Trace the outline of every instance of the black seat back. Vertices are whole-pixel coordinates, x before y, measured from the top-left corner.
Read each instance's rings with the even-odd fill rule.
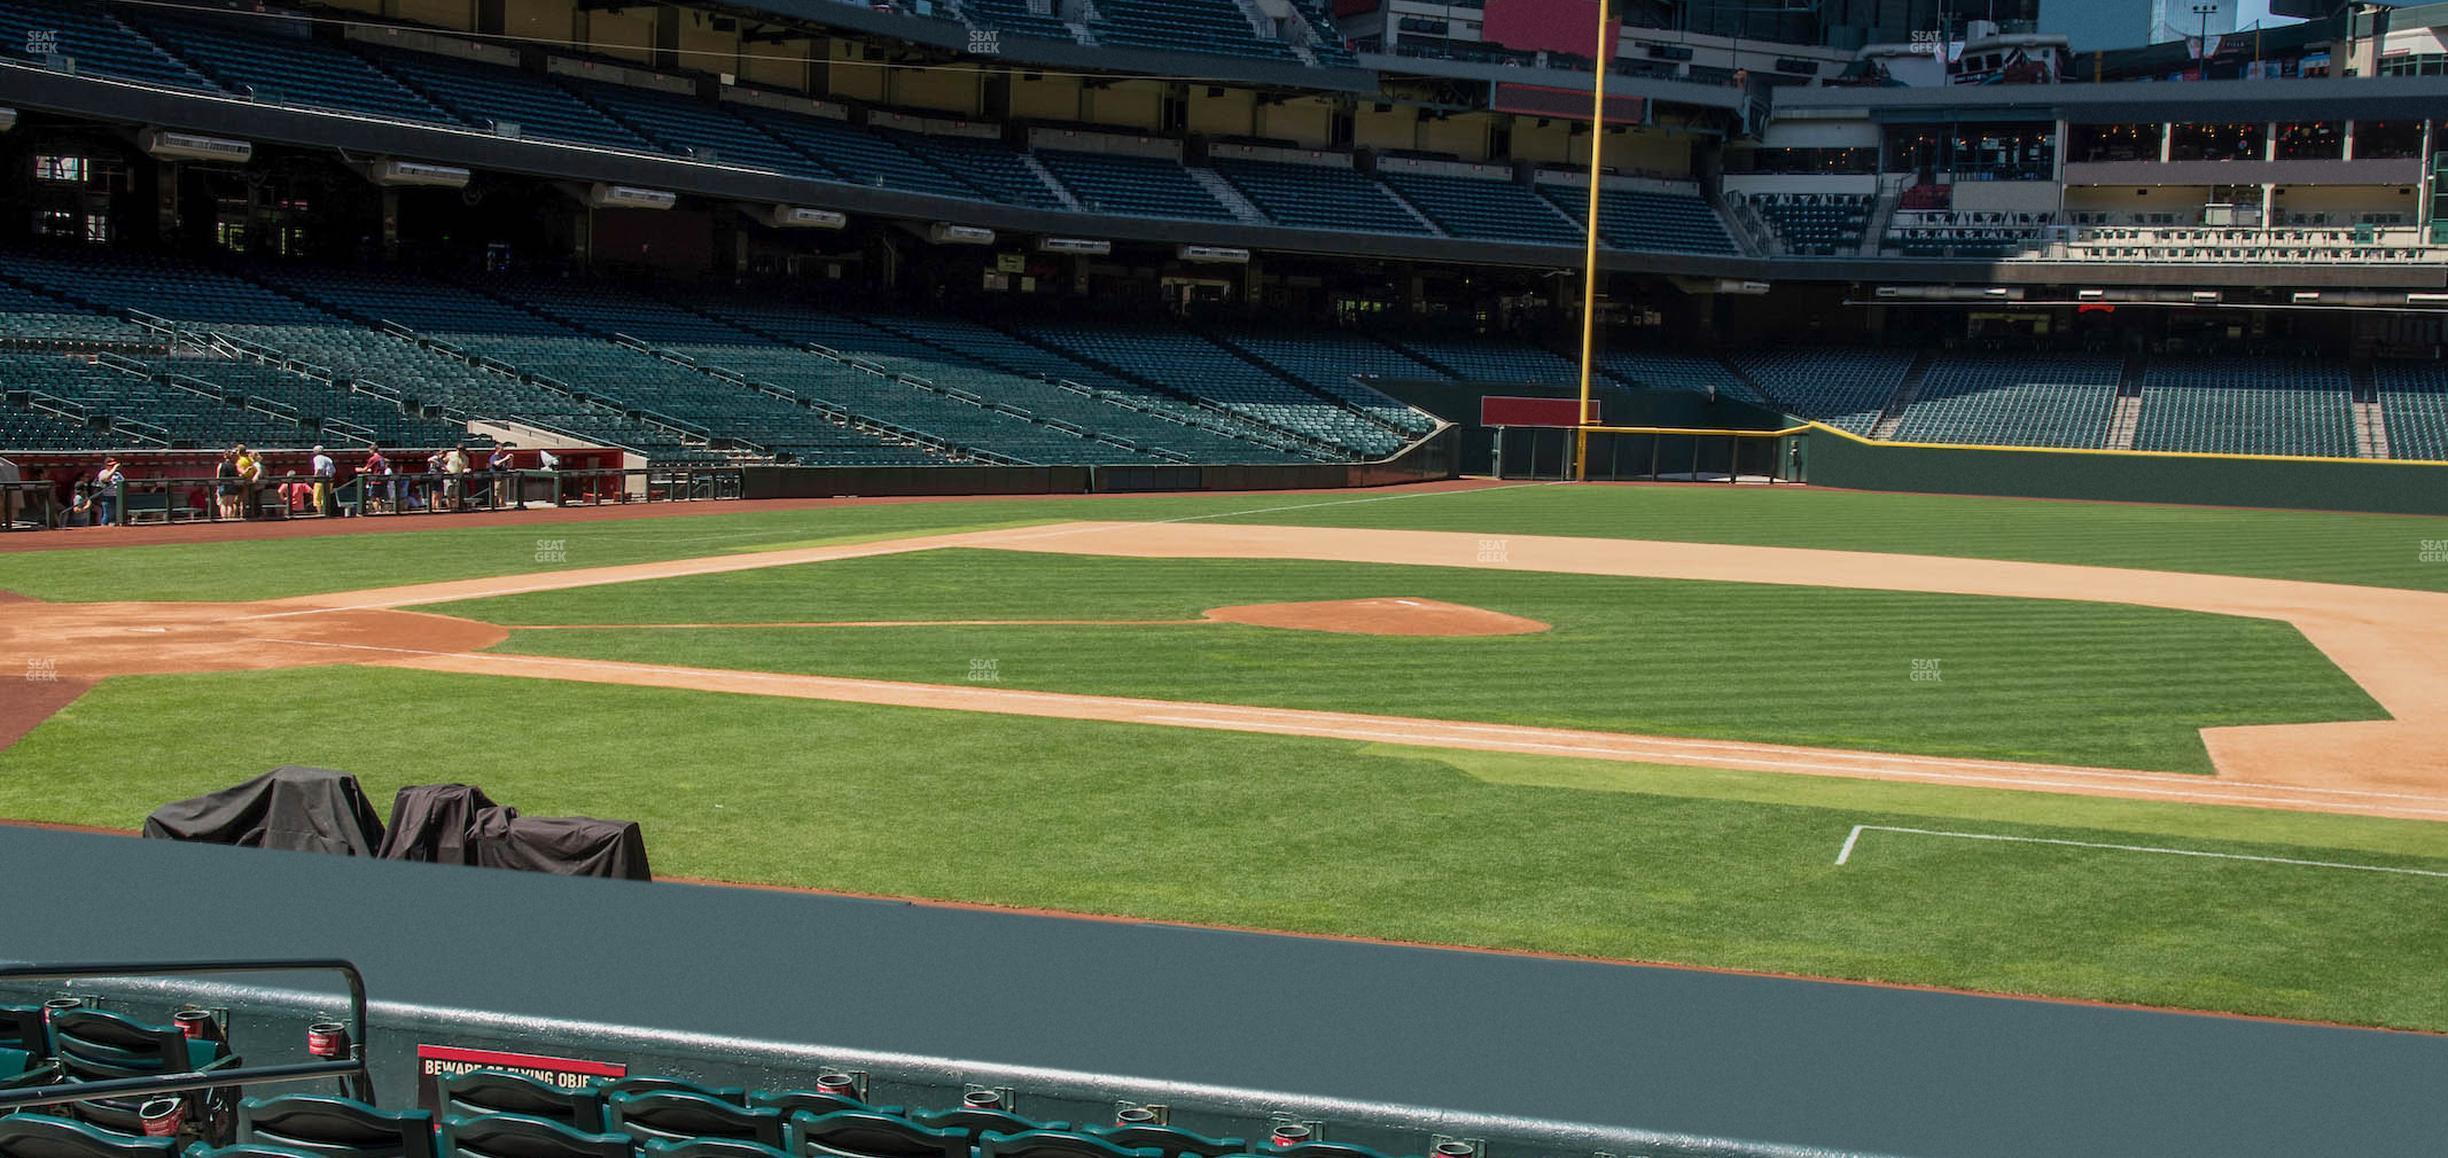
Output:
[[[911,1114],[908,1119],[920,1125],[936,1129],[956,1131],[963,1135],[966,1145],[974,1147],[986,1133],[1018,1134],[1034,1131],[1065,1129],[1064,1123],[1043,1123],[1002,1110],[962,1106],[944,1110]]]
[[[979,1158],[1162,1158],[1161,1151],[1128,1149],[1091,1134],[1053,1130],[1036,1130],[1012,1134],[993,1132],[984,1135],[979,1142]]]
[[[787,1091],[756,1091],[749,1096],[749,1105],[778,1109],[786,1120],[802,1112],[818,1116],[845,1111],[865,1111],[900,1117],[906,1116],[903,1107],[868,1104],[848,1096],[817,1090],[791,1090]]]
[[[959,1131],[928,1128],[907,1119],[868,1111],[844,1111],[823,1115],[795,1114],[790,1120],[787,1133],[790,1143],[786,1148],[798,1158],[968,1158],[970,1148],[966,1136]]]
[[[642,1151],[644,1158],[790,1158],[785,1151],[757,1143],[735,1139],[715,1138],[700,1138],[678,1141],[657,1139],[645,1142]]]
[[[186,1037],[175,1027],[147,1025],[119,1015],[95,1009],[79,1008],[55,1012],[50,1024],[53,1051],[70,1080],[90,1081],[184,1073],[191,1068]]]
[[[1136,1124],[1094,1128],[1088,1132],[1125,1148],[1158,1150],[1168,1158],[1220,1158],[1249,1151],[1248,1141],[1237,1137],[1213,1138],[1172,1126],[1149,1124]]]
[[[647,1075],[626,1077],[608,1081],[598,1081],[596,1086],[606,1100],[623,1093],[637,1093],[670,1091],[697,1094],[737,1105],[748,1105],[747,1092],[744,1087],[729,1086],[717,1087],[700,1084],[669,1076]]]
[[[606,1131],[626,1134],[642,1142],[653,1139],[724,1138],[746,1140],[777,1147],[782,1143],[782,1114],[771,1108],[752,1109],[702,1094],[675,1089],[613,1094],[606,1105]]]
[[[20,1113],[0,1118],[0,1158],[177,1158],[177,1139],[118,1135],[78,1121],[27,1113]]]
[[[517,1113],[495,1113],[473,1118],[453,1116],[445,1119],[441,1133],[441,1147],[447,1158],[632,1158],[633,1143],[627,1135],[595,1133],[577,1130],[559,1122]]]
[[[568,1089],[520,1074],[500,1070],[478,1069],[444,1077],[439,1084],[444,1116],[521,1115],[558,1122],[586,1134],[602,1129],[602,1094],[595,1088]]]
[[[265,1098],[250,1098],[241,1103],[239,1140],[342,1158],[434,1158],[432,1114],[422,1110],[391,1112],[351,1099],[328,1095],[296,1094]]]
[[[49,1038],[45,1030],[41,1006],[35,1005],[0,1005],[0,1047],[22,1051],[38,1060],[49,1057],[50,1052]]]

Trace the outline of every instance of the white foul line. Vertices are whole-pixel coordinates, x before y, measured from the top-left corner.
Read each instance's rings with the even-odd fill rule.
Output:
[[[1863,832],[1872,831],[1997,842],[2025,843],[2142,853],[2198,857],[2440,878],[2448,878],[2448,871],[2345,863],[2185,849],[2089,842],[1985,833],[1971,833],[1876,825],[1860,824],[1854,826],[1842,845],[1834,863],[1841,867],[1849,862]]]

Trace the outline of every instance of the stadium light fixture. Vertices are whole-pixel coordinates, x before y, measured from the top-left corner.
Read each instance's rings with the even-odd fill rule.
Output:
[[[2106,299],[2106,291],[2101,289],[2081,289],[2076,292],[2079,301],[2101,301]]]
[[[2198,303],[2213,304],[2223,301],[2223,294],[2219,291],[2197,290],[2190,293],[2190,299]]]
[[[2448,293],[2430,292],[2410,292],[2405,295],[2408,305],[2441,305],[2448,304]]]
[[[2296,291],[2291,296],[2291,300],[2296,304],[2315,304],[2319,302],[2322,296],[2319,291]]]

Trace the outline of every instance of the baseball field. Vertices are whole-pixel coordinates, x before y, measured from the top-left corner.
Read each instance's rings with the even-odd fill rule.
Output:
[[[353,771],[381,801],[402,784],[469,781],[528,812],[637,819],[662,876],[2448,1031],[2448,519],[1735,488],[1462,484],[1339,494],[705,505],[659,517],[371,521],[221,540],[98,530],[0,546],[0,818],[133,830],[153,807],[294,762]]]

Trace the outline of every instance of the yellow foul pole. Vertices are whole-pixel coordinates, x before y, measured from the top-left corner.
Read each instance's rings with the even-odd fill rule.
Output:
[[[1593,116],[1586,215],[1585,282],[1579,375],[1578,428],[1576,432],[1575,480],[1587,480],[1588,427],[1593,424],[1591,396],[1594,348],[1595,310],[1600,272],[1598,264],[1600,190],[1600,165],[1606,119],[1605,88],[1608,63],[1617,46],[1608,42],[1608,0],[1597,0],[1597,45],[1592,107]]]

